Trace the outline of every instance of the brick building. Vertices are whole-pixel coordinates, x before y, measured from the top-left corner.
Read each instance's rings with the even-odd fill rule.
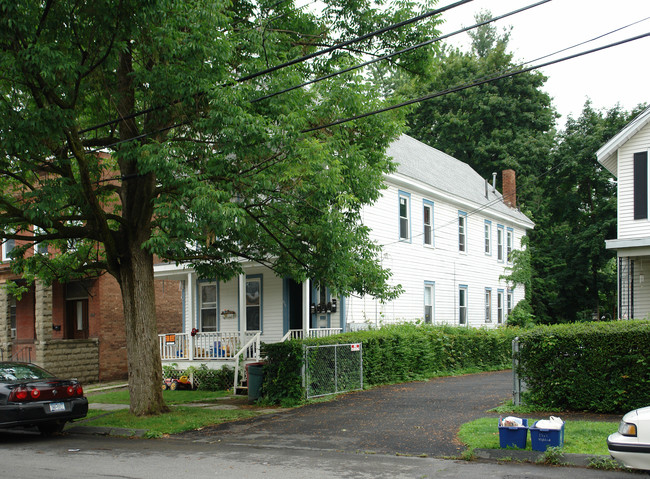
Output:
[[[48,287],[38,281],[19,299],[11,297],[2,286],[9,280],[21,280],[10,272],[8,260],[0,263],[0,349],[5,360],[9,358],[31,361],[58,375],[77,378],[86,383],[127,378],[126,344],[121,293],[117,281],[108,274],[83,281],[65,284],[55,283]],[[156,291],[156,314],[160,332],[178,330],[182,323],[181,292],[177,281],[157,280],[155,285]],[[3,259],[7,260],[7,254],[2,254]],[[5,242],[1,248],[9,248]]]

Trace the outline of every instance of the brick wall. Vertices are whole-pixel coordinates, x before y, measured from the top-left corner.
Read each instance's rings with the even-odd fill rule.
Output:
[[[89,315],[90,335],[99,337],[99,348],[100,380],[126,379],[127,375],[126,344],[124,318],[121,293],[118,283],[113,277],[105,275],[98,280],[93,291],[94,295],[89,303]],[[178,281],[158,280],[155,283],[156,305],[156,313],[159,334],[181,331],[182,323],[182,299]]]
[[[38,359],[37,363],[55,375],[66,378],[76,378],[85,383],[97,382],[99,379],[99,347],[98,340],[94,339],[86,340],[70,340],[50,341],[37,345],[37,351]]]

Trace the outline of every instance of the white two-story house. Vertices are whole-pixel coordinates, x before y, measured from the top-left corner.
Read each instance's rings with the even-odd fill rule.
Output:
[[[644,319],[650,315],[650,261],[649,172],[648,157],[650,149],[650,107],[639,115],[596,152],[598,161],[617,178],[617,239],[606,240],[606,247],[617,251],[618,279],[618,319]]]
[[[402,286],[403,292],[397,299],[384,303],[367,296],[335,297],[316,280],[297,283],[291,279],[278,277],[269,269],[253,263],[243,263],[244,274],[228,282],[198,280],[192,268],[161,263],[155,267],[155,278],[180,280],[183,298],[183,330],[160,336],[163,361],[181,363],[188,361],[231,360],[237,355],[248,357],[257,354],[258,341],[275,342],[291,337],[320,336],[392,322],[409,321],[479,327],[495,327],[506,322],[509,311],[524,297],[523,287],[511,289],[501,277],[510,265],[511,250],[521,247],[521,238],[535,225],[517,209],[514,171],[504,171],[504,195],[467,165],[406,135],[402,135],[389,147],[388,152],[398,165],[397,171],[386,177],[386,188],[378,201],[363,208],[363,223],[372,229],[372,239],[382,246],[381,266],[392,271],[391,283]]]

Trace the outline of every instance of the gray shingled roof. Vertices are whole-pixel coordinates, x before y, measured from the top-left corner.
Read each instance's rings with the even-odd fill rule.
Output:
[[[398,165],[396,173],[417,180],[441,191],[446,192],[480,205],[490,204],[486,211],[492,211],[507,215],[518,221],[522,221],[533,226],[532,221],[517,209],[510,208],[503,203],[501,193],[493,191],[491,185],[488,190],[488,198],[485,197],[485,179],[468,165],[441,151],[427,145],[407,135],[402,135],[388,147],[387,154],[393,158]]]

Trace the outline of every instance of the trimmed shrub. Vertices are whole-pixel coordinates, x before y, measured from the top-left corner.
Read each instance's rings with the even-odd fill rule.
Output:
[[[581,410],[605,413],[619,413],[647,405],[650,398],[650,321],[628,321],[577,323],[538,327],[520,334],[519,372],[527,387],[523,397],[527,403],[538,407],[559,408],[565,410]]]
[[[329,337],[262,345],[262,352],[266,362],[262,393],[268,402],[277,403],[284,399],[301,400],[304,396],[301,372],[303,361],[303,345],[363,343],[363,373],[365,385],[375,385],[428,379],[434,376],[467,370],[483,371],[510,368],[512,363],[511,343],[520,330],[516,328],[501,328],[492,330],[450,326],[417,325],[410,323],[396,325],[388,325],[376,330],[351,332]]]

